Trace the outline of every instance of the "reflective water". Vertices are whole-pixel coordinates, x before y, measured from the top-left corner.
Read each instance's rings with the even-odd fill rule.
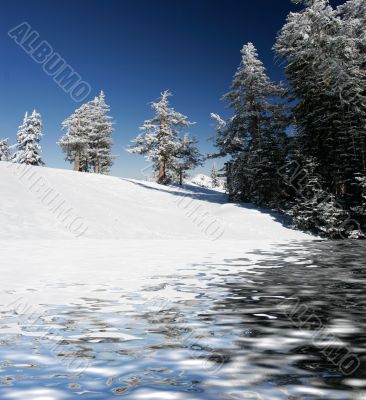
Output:
[[[45,303],[41,311],[27,308],[20,297],[1,311],[0,332],[0,399],[106,399],[120,397],[128,399],[307,399],[366,399],[366,272],[365,265],[366,245],[362,242],[315,242],[282,246],[268,252],[259,250],[245,258],[228,259],[223,263],[214,263],[215,255],[210,255],[205,264],[185,266],[174,276],[151,276],[151,282],[139,294],[124,288],[101,285],[90,289],[90,297],[81,297],[73,303],[61,307]],[[111,293],[110,301],[100,294]],[[65,284],[60,283],[54,287],[65,289]]]

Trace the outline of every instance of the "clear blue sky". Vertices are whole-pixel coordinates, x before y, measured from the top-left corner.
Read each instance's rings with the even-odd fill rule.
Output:
[[[169,89],[173,92],[172,105],[179,111],[189,116],[196,124],[191,131],[200,141],[200,150],[205,153],[212,150],[212,144],[206,140],[214,133],[209,115],[212,112],[228,115],[220,98],[227,90],[240,60],[240,49],[245,42],[253,41],[272,78],[277,80],[284,79],[281,66],[275,64],[271,48],[288,12],[299,8],[287,0],[76,0],[71,1],[33,0],[2,0],[0,4],[0,50],[2,55],[0,66],[0,137],[7,137],[14,143],[17,129],[25,112],[35,109],[41,113],[44,122],[43,157],[48,167],[71,168],[56,143],[61,134],[61,122],[78,106],[17,44],[8,37],[7,31],[25,20],[40,34],[40,39],[45,40],[92,86],[91,98],[104,89],[115,122],[114,143],[114,154],[119,155],[112,170],[113,175],[139,178],[146,163],[141,156],[128,154],[124,149],[136,135],[143,120],[152,116],[148,103],[158,97],[161,91]],[[210,169],[210,160],[204,170]]]

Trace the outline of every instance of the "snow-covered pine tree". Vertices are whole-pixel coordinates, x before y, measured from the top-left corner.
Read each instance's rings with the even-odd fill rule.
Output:
[[[26,112],[23,122],[18,129],[16,151],[13,157],[13,161],[16,163],[23,164],[38,166],[44,165],[44,164],[41,158],[41,151],[40,140],[42,136],[42,124],[41,115],[34,110],[30,116]]]
[[[217,123],[217,134],[215,142],[218,152],[215,156],[231,156],[230,166],[231,176],[227,176],[232,197],[240,200],[253,201],[259,204],[272,205],[279,196],[279,177],[276,170],[283,165],[283,147],[286,135],[285,130],[289,123],[287,112],[283,102],[286,92],[284,87],[271,81],[267,75],[263,64],[258,58],[257,50],[252,43],[248,43],[241,49],[242,61],[234,77],[231,89],[223,98],[229,101],[229,106],[235,114],[225,123],[217,114],[211,114]]]
[[[66,131],[58,143],[66,155],[66,160],[74,164],[74,171],[86,172],[89,170],[88,149],[88,137],[91,127],[91,121],[90,108],[88,104],[83,104],[66,119],[62,122],[62,128]]]
[[[358,186],[361,199],[358,205],[358,209],[357,212],[364,217],[366,217],[366,175],[363,175],[359,173],[357,173],[355,177],[355,181],[356,181]]]
[[[321,224],[318,206],[327,197],[327,193],[323,189],[324,182],[318,172],[320,166],[314,158],[308,157],[302,166],[301,176],[296,185],[296,196],[293,204],[289,212],[292,217],[293,227],[303,230],[313,232],[318,232]]]
[[[218,176],[218,171],[215,163],[214,162],[211,168],[211,172],[210,175],[212,184],[212,188],[213,186],[214,188],[220,186],[220,184]]]
[[[91,167],[92,166],[95,173],[108,174],[113,163],[113,158],[111,153],[112,145],[112,134],[113,130],[111,118],[108,114],[111,108],[105,103],[105,96],[102,90],[98,96],[88,104],[90,108],[91,127],[88,133],[88,156]]]
[[[0,140],[0,161],[10,161],[11,159],[11,155],[10,148],[8,143],[8,139],[2,139],[4,140]]]
[[[366,21],[366,6],[364,0],[349,0],[334,10],[327,0],[312,0],[310,1],[297,1],[304,4],[305,8],[300,12],[290,14],[277,39],[275,50],[286,62],[286,74],[292,90],[292,97],[297,100],[293,110],[297,124],[299,151],[306,157],[314,157],[318,160],[324,183],[325,190],[335,197],[335,203],[341,203],[345,210],[349,210],[360,200],[354,178],[355,173],[366,174],[366,138],[364,133],[366,124],[366,69],[366,38],[364,32]]]
[[[275,50],[287,62],[286,73],[292,89],[292,94],[298,101],[294,108],[300,139],[301,150],[307,156],[313,156],[319,161],[328,191],[338,196],[343,196],[348,193],[355,171],[365,168],[365,138],[363,133],[366,122],[366,94],[364,88],[366,83],[365,60],[365,41],[363,31],[366,22],[364,1],[351,0],[334,10],[327,0],[313,0],[304,2],[307,6],[303,11],[290,14],[285,25],[282,29],[275,45]]]
[[[322,234],[329,238],[333,239],[337,239],[342,238],[344,234],[348,234],[345,231],[345,221],[347,221],[348,213],[337,203],[334,195],[330,195],[327,199],[319,204],[316,209],[317,214],[318,218],[318,223],[317,227]]]
[[[346,203],[351,203],[355,201],[352,182],[355,174],[366,174],[366,137],[365,133],[366,119],[366,43],[365,27],[366,23],[366,2],[361,0],[349,0],[335,10],[340,24],[340,31],[333,40],[333,45],[335,57],[331,71],[331,81],[334,94],[339,98],[343,112],[339,127],[339,166],[341,170],[341,183]]]
[[[293,98],[299,99],[293,110],[297,124],[297,131],[301,138],[298,142],[307,158],[313,156],[322,164],[325,157],[333,157],[334,122],[339,118],[334,109],[334,99],[329,98],[324,88],[323,76],[324,60],[323,52],[328,56],[327,47],[331,33],[335,29],[334,22],[335,13],[326,0],[314,0],[305,4],[309,5],[303,11],[289,14],[287,20],[278,37],[274,48],[278,55],[286,61],[286,74],[291,86]]]
[[[151,103],[151,107],[155,113],[153,118],[145,121],[143,125],[140,129],[143,132],[133,140],[132,145],[127,149],[131,153],[144,154],[146,159],[153,162],[157,178],[157,182],[163,184],[168,184],[170,179],[171,168],[174,163],[175,155],[179,147],[179,135],[182,129],[193,125],[186,116],[176,111],[169,106],[168,98],[172,94],[168,91],[164,91],[161,95],[159,101]]]
[[[324,181],[319,173],[319,163],[313,158],[309,157],[303,163],[301,172],[296,183],[297,192],[293,205],[289,212],[293,219],[293,226],[299,229],[318,234],[334,239],[342,237],[342,235],[347,235],[347,223],[348,214],[336,200],[335,196],[327,193],[324,189]]]
[[[178,144],[173,160],[173,164],[172,168],[175,172],[177,176],[179,184],[182,185],[183,183],[183,179],[187,177],[187,172],[203,164],[203,158],[197,147],[198,142],[196,138],[188,136],[190,134],[184,134],[183,138],[179,139]]]

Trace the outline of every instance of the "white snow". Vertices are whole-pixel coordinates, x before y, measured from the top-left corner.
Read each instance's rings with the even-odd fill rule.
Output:
[[[109,381],[136,367],[134,363],[112,364],[104,361],[103,354],[89,365],[88,359],[70,363],[56,351],[62,339],[72,341],[82,335],[83,341],[93,348],[105,340],[129,344],[137,349],[148,334],[138,324],[131,329],[129,316],[138,310],[154,313],[183,301],[199,302],[199,292],[204,293],[212,285],[220,283],[229,270],[237,272],[250,270],[276,250],[279,243],[285,245],[295,240],[312,240],[310,236],[285,228],[272,216],[249,205],[226,204],[224,193],[191,185],[180,187],[167,187],[152,183],[111,177],[38,167],[23,167],[0,161],[0,189],[2,197],[0,209],[0,270],[1,274],[0,295],[0,337],[16,336],[22,345],[13,346],[2,353],[2,362],[19,365],[35,363],[49,374],[59,374],[60,369],[72,375],[87,370],[87,374],[83,382],[88,390],[104,390]],[[15,386],[0,389],[1,398],[38,400],[75,398],[65,387],[36,388]],[[155,364],[201,371],[210,365],[193,359],[187,349],[149,355]],[[80,319],[78,328],[60,326],[53,318],[55,313],[74,307],[82,309],[101,311],[106,327],[87,319]],[[139,388],[130,398],[172,398],[193,399],[191,393],[175,395],[155,389]],[[185,283],[184,291],[180,285],[169,284],[171,278]],[[31,348],[35,338],[39,344],[39,351]],[[76,217],[78,224],[69,228]],[[174,355],[175,359],[169,360],[168,355]]]
[[[1,196],[0,219],[0,239],[72,239],[78,236],[87,239],[113,239],[124,240],[128,239],[191,240],[264,240],[275,241],[312,239],[308,235],[287,228],[275,220],[274,216],[269,213],[261,211],[250,205],[227,203],[223,193],[191,185],[168,187],[149,182],[40,167],[27,167],[6,162],[0,162],[0,190]]]
[[[212,178],[204,174],[197,174],[192,178],[187,180],[187,183],[190,184],[196,185],[204,188],[213,189],[222,192],[224,192],[224,181],[220,178],[218,178],[219,184],[220,185],[216,188],[213,187]]]
[[[220,273],[221,264],[224,271],[228,269],[227,259],[240,259],[238,265],[230,262],[230,268],[248,270],[258,258],[254,250],[270,250],[272,243],[287,243],[294,240],[312,240],[311,236],[284,227],[272,216],[251,206],[227,203],[223,193],[190,185],[179,187],[167,187],[152,183],[84,173],[40,167],[25,167],[6,162],[0,162],[0,189],[2,197],[0,209],[0,304],[8,310],[12,304],[35,307],[38,313],[42,312],[44,304],[65,304],[89,296],[91,290],[97,290],[100,297],[119,299],[120,293],[109,290],[104,292],[103,287],[123,286],[128,290],[139,292],[146,284],[164,285],[164,277],[188,268],[189,272],[184,279],[190,279],[197,284],[195,265],[213,265],[212,274]],[[195,293],[173,293],[162,287],[161,294],[173,301],[179,300],[183,296],[194,299]],[[118,307],[122,310],[129,310],[129,303],[121,303]],[[76,219],[78,223],[70,229],[70,223]]]
[[[65,304],[89,296],[91,290],[97,290],[100,297],[119,299],[120,293],[109,290],[103,293],[103,287],[122,286],[131,291],[139,292],[146,284],[164,285],[164,277],[188,268],[185,279],[190,279],[197,284],[195,265],[205,266],[213,264],[212,273],[220,273],[221,264],[224,271],[228,269],[227,259],[240,259],[238,265],[230,262],[230,268],[248,270],[258,258],[254,251],[260,249],[270,251],[272,243],[287,243],[294,240],[312,240],[311,236],[284,227],[272,216],[251,206],[227,203],[223,193],[190,185],[179,187],[167,187],[152,183],[84,173],[38,167],[25,167],[6,162],[0,162],[0,187],[2,198],[0,209],[0,304],[8,310],[11,304],[36,307],[37,313],[42,313],[43,304]],[[179,300],[183,296],[194,299],[195,293],[173,293],[162,287],[161,294],[173,301]],[[121,303],[118,307],[122,310],[129,310],[129,303]],[[76,219],[78,223],[71,229],[69,224]]]
[[[284,227],[271,215],[261,211],[252,206],[227,203],[223,193],[190,185],[179,187],[167,187],[152,183],[84,173],[38,167],[25,167],[6,162],[0,162],[0,187],[2,198],[0,209],[0,304],[8,305],[14,302],[31,306],[36,305],[37,313],[42,311],[42,304],[62,304],[79,299],[83,295],[87,298],[91,289],[100,290],[106,285],[111,288],[115,283],[128,289],[138,291],[152,280],[157,285],[165,285],[162,277],[177,272],[182,268],[191,268],[192,281],[197,284],[195,264],[204,266],[208,263],[214,263],[213,271],[220,273],[221,264],[228,268],[225,260],[245,257],[247,261],[230,264],[232,268],[249,269],[257,258],[254,251],[260,249],[270,251],[272,243],[287,243],[294,240],[312,240],[311,236]],[[183,294],[167,290],[159,290],[165,297],[175,301]],[[105,294],[106,298],[120,297],[109,290]],[[118,307],[128,310],[129,305],[125,303]],[[185,293],[185,297],[194,297],[194,293]]]

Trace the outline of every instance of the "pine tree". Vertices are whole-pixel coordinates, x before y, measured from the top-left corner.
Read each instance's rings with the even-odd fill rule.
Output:
[[[89,168],[88,149],[88,135],[90,131],[90,116],[88,104],[84,104],[76,110],[72,115],[63,121],[62,128],[67,131],[62,137],[58,143],[66,155],[66,160],[74,163],[74,170],[87,172]]]
[[[345,197],[346,203],[354,201],[352,189],[353,176],[358,173],[366,175],[366,138],[365,134],[366,120],[366,68],[366,38],[365,34],[366,18],[366,5],[364,1],[358,0],[349,0],[335,10],[340,24],[340,28],[333,45],[335,57],[332,63],[331,76],[332,87],[334,95],[338,96],[343,112],[340,125],[338,126],[340,139],[339,162],[341,183]]]
[[[38,166],[44,165],[44,164],[41,158],[41,153],[40,140],[42,136],[42,126],[41,115],[34,110],[30,117],[26,112],[23,122],[20,126],[18,130],[17,137],[17,142],[16,151],[13,157],[13,161],[17,163]]]
[[[0,140],[0,161],[9,161],[11,160],[11,156],[10,149],[8,142],[8,139],[2,139],[4,140]]]
[[[356,212],[361,216],[366,217],[366,176],[359,173],[357,173],[355,177],[355,180],[359,189],[360,199],[360,200],[354,210]]]
[[[361,2],[352,0],[335,10],[329,4],[328,0],[313,0],[301,13],[291,13],[277,40],[275,48],[278,54],[286,60],[286,74],[291,84],[293,97],[299,99],[294,109],[303,152],[308,156],[314,156],[320,163],[328,190],[337,196],[346,194],[352,181],[355,170],[365,169],[365,147],[364,128],[366,121],[366,110],[365,106],[366,96],[364,89],[366,83],[364,39],[360,29],[366,23],[365,12],[361,13]],[[359,14],[355,17],[356,9]]]
[[[329,37],[336,28],[334,24],[334,11],[328,4],[327,0],[313,0],[306,9],[298,13],[290,13],[285,24],[280,33],[275,46],[276,52],[287,61],[286,70],[287,77],[291,84],[293,98],[299,99],[293,110],[297,124],[297,130],[300,137],[299,143],[305,155],[309,157],[314,156],[322,165],[324,156],[329,156],[328,163],[333,156],[334,123],[338,117],[332,101],[324,87],[324,57],[328,58],[329,54],[327,47],[329,42]]]
[[[228,185],[231,191],[230,195],[239,200],[252,201],[258,204],[273,205],[278,201],[279,193],[279,178],[276,171],[284,162],[286,143],[286,135],[285,130],[289,123],[289,117],[283,99],[287,93],[282,85],[273,83],[266,74],[264,66],[258,58],[257,51],[252,43],[247,43],[241,51],[242,61],[234,77],[231,89],[223,98],[229,101],[229,106],[235,114],[225,123],[217,114],[211,114],[217,123],[216,129],[217,133],[215,144],[219,151],[213,156],[231,156],[230,167],[231,177],[227,176]]]
[[[66,131],[58,143],[62,149],[66,154],[66,160],[74,163],[74,170],[79,171],[88,172],[92,169],[96,173],[108,174],[113,163],[111,154],[112,142],[111,136],[113,131],[111,118],[108,114],[110,107],[106,104],[104,92],[102,90],[98,96],[91,101],[82,105],[69,117],[62,123],[62,127]]]
[[[98,96],[88,104],[90,108],[91,127],[88,136],[88,156],[91,167],[92,166],[95,173],[100,173],[105,174],[109,173],[110,169],[113,164],[113,158],[111,153],[112,145],[112,137],[111,137],[113,130],[111,118],[108,114],[110,107],[106,104],[104,92],[102,90]]]
[[[323,187],[324,183],[322,177],[318,174],[319,165],[314,158],[309,157],[305,161],[301,168],[302,172],[298,180],[294,185],[296,184],[296,196],[293,204],[289,212],[293,219],[293,226],[299,229],[312,232],[318,232],[320,224],[321,225],[318,205],[327,197],[327,193],[325,192]]]
[[[210,178],[211,176],[212,187],[215,188],[221,185],[220,184],[218,177],[218,173],[217,168],[215,162],[212,166],[211,171]]]
[[[293,111],[296,120],[298,136],[297,140],[298,150],[306,157],[313,157],[317,159],[324,183],[324,187],[337,205],[341,204],[345,211],[349,211],[361,201],[357,187],[354,183],[354,177],[356,173],[366,174],[366,138],[364,133],[366,124],[366,70],[366,42],[364,31],[366,20],[366,6],[363,0],[350,0],[335,9],[331,7],[328,0],[298,1],[306,6],[301,12],[291,13],[280,33],[275,46],[276,53],[286,61],[286,74],[291,87],[292,96],[296,101]],[[335,235],[334,231],[328,234]]]
[[[133,144],[129,147],[128,152],[145,155],[146,159],[153,162],[157,178],[157,182],[161,184],[168,184],[171,178],[172,167],[174,164],[174,159],[179,147],[179,134],[183,128],[191,126],[192,124],[187,117],[171,108],[169,105],[168,97],[172,94],[168,91],[164,91],[161,96],[158,102],[152,102],[151,107],[155,113],[153,118],[145,121],[143,125],[140,129],[143,132],[133,140]]]
[[[348,213],[337,203],[334,195],[330,195],[327,199],[319,204],[316,209],[318,216],[319,221],[317,227],[326,237],[333,239],[338,239],[343,237],[343,235],[349,233],[345,231],[345,227],[344,223],[348,217]]]
[[[173,164],[173,170],[177,174],[179,184],[182,185],[184,180],[182,179],[187,178],[187,171],[191,170],[203,164],[203,158],[199,151],[197,147],[198,142],[196,138],[191,138],[188,134],[184,134],[183,138],[179,139],[178,144],[176,151],[174,155]]]

